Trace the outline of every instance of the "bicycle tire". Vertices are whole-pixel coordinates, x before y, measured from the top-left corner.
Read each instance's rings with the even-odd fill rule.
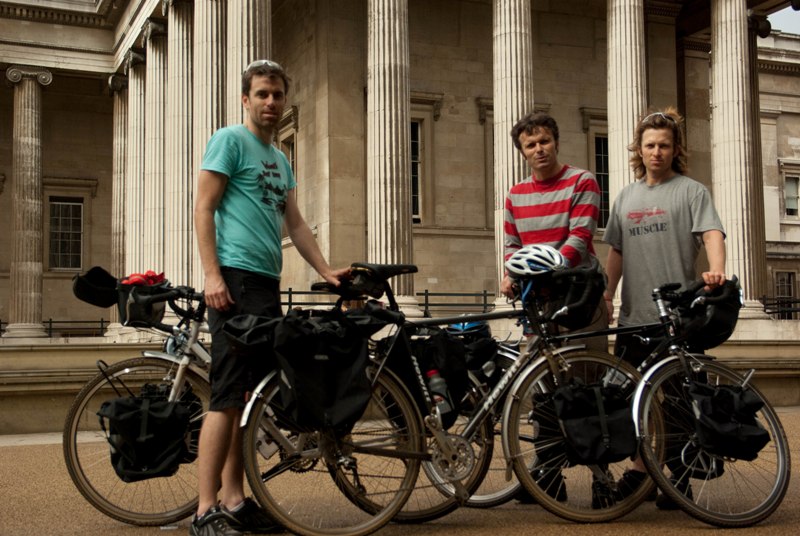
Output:
[[[392,520],[412,492],[419,470],[420,460],[365,452],[368,447],[380,447],[391,450],[400,448],[420,454],[424,452],[424,435],[421,429],[421,419],[408,392],[388,371],[383,371],[376,380],[369,405],[350,433],[341,440],[342,451],[350,458],[351,466],[347,467],[327,461],[319,445],[320,433],[297,434],[281,426],[272,408],[279,391],[277,377],[268,382],[249,414],[244,434],[244,463],[248,482],[257,500],[274,518],[291,532],[307,536],[351,535],[362,536],[376,531]],[[276,442],[268,430],[266,420],[296,445],[302,440],[304,448],[300,454],[289,459],[287,451]],[[267,478],[269,471],[276,473]]]
[[[432,461],[423,461],[417,482],[411,495],[393,521],[400,523],[422,523],[443,517],[458,508],[460,504],[456,497],[454,488],[438,470]],[[492,463],[494,444],[494,425],[491,418],[487,418],[480,426],[470,443],[474,457],[474,463],[467,477],[461,481],[470,497],[480,487]],[[457,420],[449,429],[449,433],[457,437],[466,426],[477,405],[483,400],[482,386],[474,376],[470,375],[471,386],[462,402],[460,414]],[[436,448],[432,437],[428,437],[428,451]]]
[[[104,401],[129,394],[121,386],[121,381],[134,391],[144,383],[164,384],[173,381],[177,364],[169,360],[147,357],[129,359],[112,365],[92,378],[80,391],[67,413],[63,434],[63,451],[68,472],[77,489],[91,505],[109,517],[128,524],[144,526],[157,526],[171,524],[187,517],[196,511],[198,500],[198,482],[196,462],[182,464],[175,475],[127,483],[121,480],[114,471],[110,457],[110,446],[95,414]],[[192,420],[202,420],[210,400],[210,385],[202,376],[191,370],[186,370],[185,379],[202,402],[204,410],[192,416]],[[110,380],[121,391],[118,395],[111,386]],[[194,441],[190,448],[196,452],[197,445]]]
[[[522,487],[530,493],[538,504],[559,517],[581,523],[607,522],[625,515],[642,503],[655,487],[651,479],[647,479],[629,496],[620,498],[613,494],[629,460],[597,466],[574,464],[567,459],[567,441],[563,434],[551,404],[534,404],[534,394],[547,394],[556,388],[556,381],[548,363],[543,361],[525,373],[510,395],[504,411],[504,448]],[[632,397],[641,375],[629,364],[609,354],[581,350],[562,356],[569,368],[559,374],[561,383],[578,377],[588,384],[613,376],[615,383],[624,385],[626,396]],[[594,474],[599,471],[603,476],[605,502],[594,507],[595,494],[593,490]]]
[[[757,414],[758,421],[768,430],[771,439],[753,461],[718,457],[694,445],[692,439],[695,435],[695,418],[688,395],[682,387],[687,375],[683,364],[677,359],[655,371],[640,399],[639,416],[641,426],[647,426],[654,409],[663,404],[668,404],[669,410],[664,410],[666,424],[664,436],[642,444],[642,457],[650,473],[663,493],[692,517],[711,525],[728,528],[751,526],[769,517],[781,504],[789,485],[791,466],[788,442],[779,418],[768,401],[752,383],[749,387],[764,405]],[[713,360],[692,358],[692,372],[711,385],[732,385],[741,383],[741,374]],[[685,480],[691,487],[691,497],[679,490],[678,485],[683,486]],[[659,454],[651,448],[660,441],[668,446]],[[678,449],[680,445],[694,447]],[[700,470],[701,464],[710,470]]]

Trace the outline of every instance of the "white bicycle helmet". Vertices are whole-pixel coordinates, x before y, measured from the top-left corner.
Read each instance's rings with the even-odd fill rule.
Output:
[[[511,256],[504,264],[510,275],[519,277],[532,276],[563,269],[568,267],[568,262],[560,252],[551,246],[543,245],[528,245],[522,247]]]

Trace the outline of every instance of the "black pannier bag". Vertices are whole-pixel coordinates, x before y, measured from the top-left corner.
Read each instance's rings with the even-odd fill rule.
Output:
[[[348,433],[363,414],[371,397],[371,383],[367,375],[367,367],[369,363],[367,340],[370,331],[382,328],[367,319],[343,314],[337,311],[316,312],[292,310],[284,317],[274,323],[273,348],[280,372],[280,403],[288,418],[301,430],[329,429],[340,435]]]
[[[536,290],[546,301],[544,313],[547,317],[551,317],[565,306],[571,306],[566,313],[560,315],[553,319],[554,323],[569,330],[574,330],[587,327],[593,322],[606,287],[606,277],[597,259],[592,257],[591,267],[585,275],[575,275],[558,278],[553,276],[558,272],[546,273],[536,277]],[[587,292],[588,299],[581,307],[575,307]]]
[[[712,385],[696,382],[689,382],[685,387],[691,400],[696,419],[695,426],[699,446],[713,455],[749,461],[755,460],[761,450],[771,439],[769,433],[757,419],[756,414],[763,406],[763,402],[752,390],[733,385]]]
[[[458,416],[464,398],[469,388],[469,381],[465,346],[463,340],[439,328],[420,330],[417,337],[411,340],[411,351],[418,361],[423,377],[427,379],[427,371],[434,369],[438,370],[441,376],[445,380],[454,410],[443,416],[443,425],[445,430],[454,424]],[[423,393],[418,392],[415,397],[423,415],[427,414],[427,406],[421,398]],[[411,383],[401,375],[405,385],[418,385],[418,380],[412,378]],[[390,360],[390,368],[401,364]]]
[[[139,396],[120,397],[104,402],[97,413],[101,427],[107,434],[107,439],[111,447],[111,463],[118,477],[128,483],[159,477],[166,477],[175,474],[182,463],[191,463],[196,458],[201,418],[192,419],[202,413],[202,404],[197,396],[190,391],[186,392],[180,401],[171,402],[167,400],[167,387],[145,384]]]
[[[623,389],[616,385],[584,384],[578,379],[574,379],[568,384],[557,388],[552,395],[556,415],[566,440],[566,454],[570,463],[587,465],[618,462],[635,454],[637,447],[637,440],[629,402]]]
[[[165,302],[159,302],[144,305],[136,302],[134,296],[146,297],[164,293],[171,284],[167,281],[153,285],[132,285],[120,283],[117,288],[118,292],[118,306],[121,323],[125,326],[145,328],[150,327],[160,322],[164,317],[166,306]]]

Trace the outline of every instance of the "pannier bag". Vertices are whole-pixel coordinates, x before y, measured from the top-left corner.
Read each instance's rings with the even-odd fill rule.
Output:
[[[616,385],[585,384],[578,379],[573,379],[567,384],[556,389],[552,396],[556,415],[566,440],[566,453],[570,463],[587,465],[618,462],[635,454],[637,447],[637,441],[629,402],[622,388]]]
[[[469,388],[469,380],[465,344],[460,338],[440,329],[427,329],[418,333],[423,336],[412,339],[411,344],[411,351],[418,361],[423,377],[427,377],[427,372],[433,369],[437,370],[446,383],[451,399],[453,410],[442,416],[443,425],[445,429],[453,425],[457,419],[464,398]],[[419,406],[423,414],[427,414],[427,405],[423,403]],[[404,380],[406,386],[410,384]],[[417,379],[412,381],[417,384]]]
[[[368,357],[367,339],[357,324],[342,313],[334,311],[315,316],[308,311],[293,310],[274,324],[273,347],[280,372],[280,386],[281,404],[290,418],[301,429],[331,429],[338,435],[347,434],[365,411],[371,397],[371,383],[367,375]]]
[[[712,385],[696,382],[689,382],[685,387],[692,402],[692,408],[696,417],[695,424],[699,446],[714,455],[750,461],[755,460],[761,450],[771,439],[769,433],[757,419],[756,414],[763,406],[762,400],[749,389],[733,385]]]
[[[120,283],[117,288],[118,292],[118,302],[120,321],[124,326],[139,327],[150,327],[158,323],[163,319],[165,311],[165,302],[146,304],[137,303],[133,298],[138,295],[144,297],[164,293],[170,286],[168,280],[154,285],[135,285]]]
[[[202,402],[191,390],[187,391],[179,401],[171,402],[167,400],[168,387],[145,384],[139,396],[120,397],[104,402],[97,413],[103,430],[111,447],[111,463],[118,477],[128,483],[154,478],[170,476],[176,473],[181,463],[190,463],[196,459],[201,419],[191,419],[202,413]]]

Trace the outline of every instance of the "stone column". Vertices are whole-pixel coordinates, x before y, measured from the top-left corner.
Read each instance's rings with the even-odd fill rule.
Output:
[[[525,160],[514,146],[510,134],[513,125],[526,114],[534,110],[534,95],[531,2],[527,0],[494,0],[493,15],[493,59],[494,161],[494,184],[495,240],[498,281],[498,287],[504,273],[504,209],[505,199],[511,187],[526,178],[530,172]],[[505,302],[505,298],[499,298],[498,303]]]
[[[165,125],[167,66],[167,49],[166,28],[163,23],[149,19],[142,28],[144,45],[147,52],[146,73],[145,108],[144,186],[143,253],[143,262],[142,269],[152,269],[157,273],[164,270],[164,192],[165,170]]]
[[[408,0],[368,0],[367,158],[367,248],[369,261],[376,263],[413,263],[410,175],[410,103],[408,13]],[[392,279],[396,294],[414,299],[413,275],[405,275]]]
[[[165,275],[174,285],[192,284],[194,239],[193,228],[193,194],[195,181],[193,167],[193,76],[192,53],[193,29],[193,4],[185,0],[172,0],[163,7],[168,19],[167,72],[165,208]]]
[[[111,236],[111,274],[117,277],[123,277],[125,268],[125,178],[128,126],[128,78],[117,74],[110,76],[108,80],[109,88],[113,96],[113,149],[112,172],[112,213]],[[116,325],[119,321],[118,309],[114,307],[111,311],[111,322]]]
[[[763,316],[763,308],[757,299],[765,293],[766,258],[764,221],[763,182],[760,167],[760,138],[753,134],[760,125],[755,110],[752,76],[756,75],[755,55],[751,53],[748,32],[747,8],[745,0],[716,0],[712,5],[712,91],[711,95],[712,115],[712,178],[714,201],[727,233],[726,243],[727,257],[726,273],[737,275],[742,283],[746,305],[745,315]]]
[[[42,145],[41,130],[42,87],[52,83],[52,73],[45,68],[13,65],[6,70],[6,77],[14,86],[13,130],[12,135],[12,212],[13,232],[10,268],[10,293],[9,322],[4,337],[45,337],[46,333],[42,321],[43,235]]]
[[[193,97],[193,175],[196,180],[208,140],[214,132],[224,125],[225,117],[225,85],[226,5],[225,0],[194,0],[193,53],[194,92]],[[192,285],[199,289],[203,289],[204,279],[198,251],[194,246],[192,264],[199,268],[192,273]]]
[[[130,49],[125,58],[125,71],[129,79],[128,100],[128,116],[125,193],[125,266],[119,277],[149,269],[144,264],[143,252],[144,208],[144,192],[143,188],[145,173],[144,165],[145,155],[145,88],[146,68],[143,54]]]
[[[251,62],[257,59],[269,59],[271,54],[271,0],[241,0],[237,2],[228,2],[227,19],[227,45],[226,124],[231,125],[241,123],[243,119],[243,108],[241,98],[241,76],[246,66]]]
[[[647,90],[645,56],[644,21],[644,0],[609,0],[607,4],[607,23],[608,71],[607,90],[609,152],[609,200],[611,204],[623,187],[635,179],[629,164],[629,154],[627,147],[633,139],[634,127],[647,108]]]

